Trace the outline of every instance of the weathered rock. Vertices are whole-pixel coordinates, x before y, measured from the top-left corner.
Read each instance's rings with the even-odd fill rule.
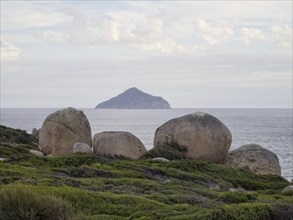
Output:
[[[287,186],[282,190],[282,194],[288,195],[292,195],[293,197],[293,185],[289,185]]]
[[[92,149],[88,144],[82,143],[75,143],[73,147],[73,153],[80,152],[86,153],[89,154],[93,154],[93,150]]]
[[[161,126],[156,130],[154,141],[154,147],[159,148],[167,145],[172,146],[172,143],[176,143],[178,145],[187,149],[186,158],[192,159],[196,159],[214,162],[223,162],[227,154],[230,147],[232,141],[232,137],[231,133],[227,127],[219,120],[213,116],[206,113],[201,112],[197,112],[185,116],[173,119],[167,122]]]
[[[41,157],[45,156],[43,152],[36,150],[31,149],[28,151],[32,154],[36,156],[40,156]]]
[[[143,170],[145,175],[149,178],[152,179],[162,181],[160,182],[167,184],[165,183],[170,183],[172,181],[170,177],[166,175],[161,171],[152,169],[153,168],[147,168]]]
[[[137,137],[132,134],[128,132],[117,132],[112,131],[108,132],[104,132],[96,134],[93,139],[93,146],[94,154],[98,155],[111,156],[122,156],[133,159],[137,159],[138,158],[145,153],[146,153],[146,150],[143,144]]]
[[[164,162],[169,162],[171,161],[167,159],[162,157],[157,157],[152,159],[153,161]]]
[[[249,170],[258,174],[262,174],[264,175],[266,174],[281,175],[281,169],[277,155],[259,145],[255,144],[247,144],[249,145],[244,145],[230,152],[229,153],[226,159],[225,164],[232,167],[245,168],[249,169]]]
[[[36,138],[38,141],[38,138],[39,130],[35,128],[33,128],[32,131],[32,136]]]
[[[64,155],[72,153],[72,148],[75,143],[80,142],[85,143],[91,146],[92,141],[91,134],[91,130],[89,122],[87,118],[83,112],[70,107],[70,108],[63,109],[55,112],[49,115],[45,120],[39,132],[39,145],[41,149],[45,154],[53,156],[60,155]]]
[[[221,189],[219,185],[215,183],[208,183],[208,188],[214,190],[220,190]]]

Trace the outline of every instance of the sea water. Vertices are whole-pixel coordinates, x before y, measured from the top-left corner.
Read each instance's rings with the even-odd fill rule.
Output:
[[[143,142],[147,149],[153,148],[153,141],[155,132],[158,127],[170,119],[198,111],[206,112],[213,115],[219,119],[230,129],[233,139],[231,149],[234,149],[242,145],[253,143],[259,144],[275,153],[279,158],[282,170],[282,176],[290,180],[293,179],[293,128],[292,109],[177,109],[143,110],[120,110],[116,109],[111,110],[101,109],[82,109],[87,116],[91,125],[93,135],[99,132],[106,131],[127,131],[133,133]],[[6,108],[1,110],[1,119],[0,124],[14,128],[24,129],[30,133],[34,127],[39,129],[47,115],[58,109],[19,109]]]

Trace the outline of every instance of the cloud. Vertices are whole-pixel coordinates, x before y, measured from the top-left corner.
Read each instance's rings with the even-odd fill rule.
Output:
[[[260,29],[256,28],[250,28],[244,27],[246,28],[241,28],[240,33],[240,39],[246,46],[250,45],[253,40],[259,40],[269,42],[285,48],[291,48],[292,46],[292,32],[293,32],[292,28],[287,25],[274,25],[269,30],[265,32]]]
[[[14,1],[1,1],[1,30],[4,31],[14,30],[18,29],[39,28],[51,27],[70,21],[70,17],[67,16],[63,13],[54,7],[49,7],[45,4],[41,2],[42,3],[35,2],[23,1],[15,3]]]
[[[162,14],[167,17],[174,20],[174,21],[179,20],[183,17],[187,17],[190,19],[195,17],[200,18],[207,20],[212,20],[223,19],[228,20],[233,22],[237,22],[247,18],[256,20],[254,22],[268,18],[270,20],[279,20],[282,22],[287,21],[291,22],[292,18],[292,1],[212,1],[214,2],[206,1],[173,1],[166,4],[166,2],[160,1],[153,2],[149,1],[131,1],[126,3],[131,5],[134,10],[144,13],[147,11],[152,14]]]
[[[255,28],[241,28],[240,32],[241,36],[240,39],[246,46],[250,45],[251,41],[256,39],[259,40],[265,40],[266,38],[265,34],[262,31],[262,30]]]
[[[157,17],[151,17],[140,13],[122,10],[114,12],[105,12],[107,13],[89,15],[85,11],[71,7],[63,9],[67,16],[72,17],[71,21],[64,27],[62,31],[40,30],[38,32],[37,37],[46,42],[62,42],[72,44],[88,46],[92,48],[96,47],[105,46],[112,44],[118,44],[142,49],[148,51],[154,50],[164,53],[180,52],[188,51],[174,39],[166,33],[165,25],[161,19]]]
[[[116,21],[109,17],[102,14],[89,15],[85,11],[72,7],[63,9],[66,15],[72,18],[72,22],[69,23],[64,29],[68,35],[71,43],[86,45],[93,47],[115,42],[119,40],[119,34],[117,29],[117,25]]]
[[[166,38],[168,39],[158,41],[154,43],[150,43],[142,45],[142,48],[145,50],[158,50],[164,53],[171,53],[180,51],[181,52],[188,52],[183,46],[179,45],[173,40],[170,38]]]
[[[195,25],[197,30],[204,39],[211,45],[216,45],[223,41],[229,40],[234,34],[234,32],[231,26],[227,22],[217,23],[213,22],[215,23],[208,22],[203,19],[199,19],[196,21],[196,25]]]
[[[1,62],[3,61],[5,62],[14,61],[18,59],[19,58],[20,50],[19,48],[14,45],[9,43],[1,39]]]
[[[292,44],[293,40],[292,37],[292,33],[293,31],[291,26],[291,28],[287,25],[279,26],[275,25],[271,27],[272,35],[270,39],[270,41],[276,43],[282,47],[288,48],[292,48]]]
[[[38,32],[38,37],[44,40],[45,41],[52,43],[58,43],[67,42],[69,39],[70,38],[68,34],[66,33],[59,32],[55,31],[41,31],[43,32]]]
[[[58,2],[53,4],[44,2],[4,2],[1,22],[3,31],[30,29],[36,41],[52,43],[60,43],[81,46],[88,46],[89,48],[104,47],[111,45],[116,45],[148,51],[157,51],[170,54],[179,52],[188,53],[199,52],[198,48],[204,48],[206,45],[210,47],[232,43],[239,41],[248,46],[255,40],[260,40],[283,47],[290,47],[292,39],[292,33],[290,36],[290,26],[285,24],[291,16],[288,9],[289,4],[269,2],[264,3],[249,2],[245,3],[237,2],[222,3],[188,2],[181,3],[175,2],[168,4],[161,2],[122,2],[115,7],[99,2],[92,2],[86,5],[79,2],[70,4],[66,2]],[[274,23],[276,27],[267,32],[266,21],[270,24]],[[10,36],[15,39],[11,33],[3,33],[6,38]],[[206,13],[211,8],[215,8],[214,13]],[[248,26],[243,26],[249,19]],[[262,27],[253,26],[259,25],[261,20]],[[275,12],[273,17],[269,12]],[[279,23],[285,23],[281,28]]]

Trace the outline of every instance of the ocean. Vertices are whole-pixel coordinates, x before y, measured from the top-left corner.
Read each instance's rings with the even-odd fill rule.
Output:
[[[147,149],[153,148],[153,140],[156,129],[161,125],[170,119],[198,111],[206,112],[213,115],[222,121],[231,131],[233,140],[230,150],[245,144],[255,143],[259,144],[275,153],[279,158],[282,170],[282,176],[289,180],[293,180],[293,124],[292,109],[211,109],[183,109],[137,110],[121,110],[91,109],[82,109],[88,118],[92,129],[92,135],[104,131],[127,131],[133,133],[143,142]],[[19,128],[31,132],[33,128],[40,128],[47,115],[58,109],[52,109],[36,108],[32,109],[10,108],[2,108],[0,124],[14,128]]]

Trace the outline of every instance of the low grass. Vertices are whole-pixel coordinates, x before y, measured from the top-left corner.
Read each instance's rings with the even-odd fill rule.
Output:
[[[34,191],[20,185],[12,185],[1,188],[0,193],[0,219],[3,220],[14,219],[37,220],[47,219],[48,220],[68,220],[72,219],[72,214],[71,207],[65,202],[61,199],[57,197],[49,195],[45,195],[39,194]]]

